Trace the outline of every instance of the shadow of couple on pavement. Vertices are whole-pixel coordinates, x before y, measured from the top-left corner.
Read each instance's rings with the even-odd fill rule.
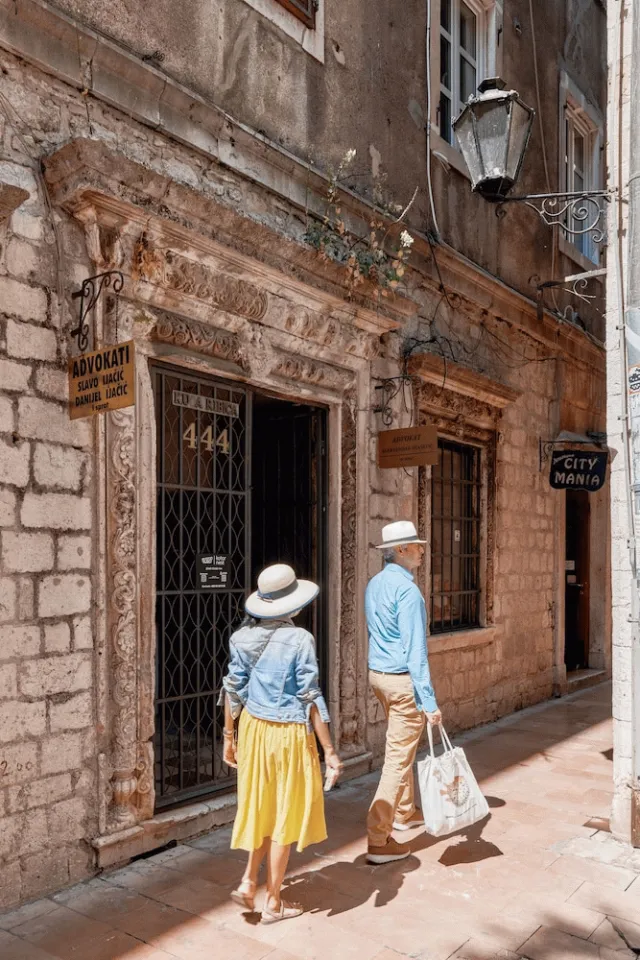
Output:
[[[300,902],[307,912],[326,913],[329,917],[341,914],[364,904],[374,897],[374,907],[382,907],[394,900],[403,888],[406,877],[420,868],[421,864],[417,854],[438,844],[448,843],[438,862],[447,867],[478,862],[504,854],[495,844],[484,839],[481,834],[492,817],[489,813],[484,819],[470,827],[442,837],[434,837],[424,832],[408,840],[412,853],[408,858],[383,865],[370,865],[362,855],[354,861],[330,861],[318,869],[301,872],[287,878],[282,894],[286,899]],[[493,797],[487,797],[490,808],[504,806],[504,801]]]

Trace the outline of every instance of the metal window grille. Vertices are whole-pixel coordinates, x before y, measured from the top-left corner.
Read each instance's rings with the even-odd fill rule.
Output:
[[[277,2],[304,23],[308,28],[315,29],[315,22],[316,12],[318,5],[318,0],[277,0]]]
[[[432,467],[431,508],[431,594],[430,627],[431,633],[442,633],[478,626],[480,614],[480,562],[481,518],[480,514],[481,492],[480,451],[473,447],[439,440],[439,462]]]

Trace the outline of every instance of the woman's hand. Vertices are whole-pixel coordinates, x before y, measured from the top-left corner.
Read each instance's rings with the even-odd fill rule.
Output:
[[[230,767],[237,768],[237,746],[234,739],[225,735],[224,737],[223,762]]]
[[[336,771],[337,775],[341,774],[343,770],[343,763],[333,747],[324,750],[325,767]]]

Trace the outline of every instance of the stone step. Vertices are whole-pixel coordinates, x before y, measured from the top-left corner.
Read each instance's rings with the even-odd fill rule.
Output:
[[[569,694],[598,685],[608,679],[607,672],[599,669],[581,669],[567,673],[568,692]]]

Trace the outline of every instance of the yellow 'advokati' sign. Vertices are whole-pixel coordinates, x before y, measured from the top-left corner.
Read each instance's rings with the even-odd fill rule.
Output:
[[[439,457],[437,431],[435,427],[428,426],[390,430],[379,432],[378,437],[378,467],[383,468],[392,468],[427,465],[437,463]]]
[[[130,406],[135,403],[135,381],[134,340],[119,344],[111,345],[94,352],[78,356],[69,360],[68,372],[69,384],[69,413],[71,420]]]

